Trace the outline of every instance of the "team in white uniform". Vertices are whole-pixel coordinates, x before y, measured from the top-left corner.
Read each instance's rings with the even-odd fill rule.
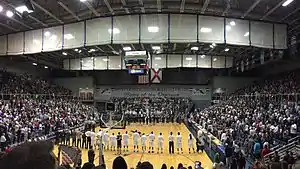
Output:
[[[128,151],[126,152],[130,151],[128,150],[129,140],[129,136],[127,130],[125,134],[123,134],[123,138],[124,152]]]
[[[103,135],[104,149],[109,150],[109,145],[110,147],[109,142],[109,135],[107,130]]]
[[[193,136],[190,134],[188,139],[188,143],[189,153],[190,153],[191,148],[194,152],[195,154],[194,140]]]
[[[162,154],[163,152],[163,145],[164,139],[162,133],[160,133],[160,135],[158,137],[158,149],[157,153],[159,153],[160,149]]]
[[[178,135],[176,137],[176,147],[179,155],[180,151],[181,149],[181,153],[183,153],[182,142],[182,135],[181,137],[180,132],[178,132]]]
[[[154,135],[152,131],[150,135],[149,133],[149,149],[148,153],[152,152],[151,151],[151,149],[153,154],[154,152],[154,147],[155,133]]]
[[[140,135],[137,131],[137,129],[133,134],[133,138],[134,148],[134,152],[136,152],[137,151],[138,153],[138,141],[140,137]]]
[[[111,147],[111,151],[115,151],[116,150],[117,142],[117,137],[116,134],[115,136],[113,132],[112,135],[110,137]]]
[[[142,136],[141,135],[141,140],[142,150],[143,152],[146,151],[146,145],[147,137],[144,132]]]

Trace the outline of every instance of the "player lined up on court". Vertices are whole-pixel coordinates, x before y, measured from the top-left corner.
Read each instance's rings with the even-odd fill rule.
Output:
[[[148,153],[152,153],[150,152],[154,153],[154,146],[155,134],[153,134],[153,130],[150,135],[149,133],[149,149]]]
[[[129,152],[129,148],[128,150],[129,144],[129,136],[127,130],[124,135],[123,133],[123,143],[124,147],[123,145],[124,149],[123,151],[125,152]]]

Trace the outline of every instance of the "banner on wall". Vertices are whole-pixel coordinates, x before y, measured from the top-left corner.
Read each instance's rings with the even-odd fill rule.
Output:
[[[126,89],[116,88],[100,88],[96,90],[96,98],[102,100],[109,100],[110,98],[117,97],[125,98],[142,97],[153,97],[151,98],[158,97],[173,97],[177,98],[181,97],[188,98],[194,98],[201,97],[200,100],[203,99],[203,100],[211,98],[210,97],[210,89],[208,88],[149,88],[142,88],[138,89],[130,88]]]

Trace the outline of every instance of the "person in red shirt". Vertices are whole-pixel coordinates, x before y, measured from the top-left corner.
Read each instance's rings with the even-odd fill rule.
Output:
[[[271,152],[271,149],[270,151],[269,147],[267,143],[264,143],[264,145],[263,149],[261,153],[262,157],[263,157]]]
[[[11,150],[10,146],[7,146],[5,150],[6,154],[7,153],[11,152]]]

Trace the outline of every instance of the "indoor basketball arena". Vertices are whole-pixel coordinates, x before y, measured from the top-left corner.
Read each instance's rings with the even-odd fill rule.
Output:
[[[300,169],[300,0],[1,0],[0,5],[0,169]]]

